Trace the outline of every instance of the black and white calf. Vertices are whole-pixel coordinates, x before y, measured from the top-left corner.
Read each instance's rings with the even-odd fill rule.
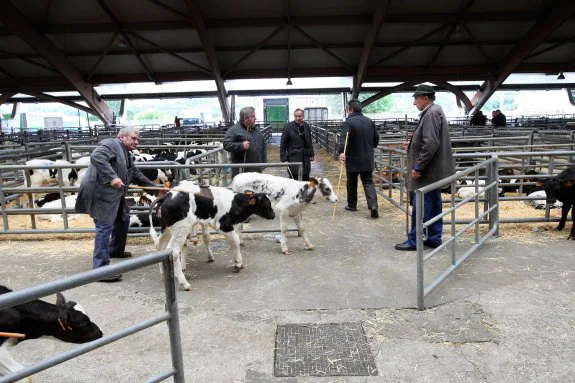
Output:
[[[53,337],[64,342],[77,344],[89,342],[102,337],[102,333],[99,327],[91,321],[82,307],[74,302],[70,301],[66,302],[62,294],[58,293],[55,305],[39,300],[35,300],[0,311],[0,329],[4,332],[18,333],[25,334],[25,338],[21,339],[0,337],[0,376],[5,376],[22,369],[21,365],[12,358],[8,349],[19,342],[42,337]],[[7,287],[0,285],[0,294],[12,292]]]
[[[571,210],[575,202],[575,167],[572,167],[565,170],[556,176],[549,178],[542,182],[538,180],[538,185],[543,185],[546,195],[546,199],[549,204],[554,204],[557,200],[563,202],[560,222],[556,229],[560,232],[565,227],[567,216],[570,210],[573,223],[573,226],[567,239],[575,240],[575,209]]]
[[[197,223],[202,225],[202,238],[208,250],[208,255],[210,262],[214,260],[209,244],[209,234],[206,229],[208,225],[223,232],[229,244],[234,255],[235,267],[238,271],[243,268],[243,264],[239,246],[240,242],[239,236],[234,229],[251,215],[256,214],[264,218],[271,219],[275,217],[270,201],[263,193],[256,194],[235,193],[225,188],[211,186],[203,188],[191,181],[183,181],[163,197],[158,199],[155,203],[162,234],[158,234],[152,225],[150,229],[150,234],[157,250],[168,248],[173,252],[175,275],[183,289],[190,291],[191,287],[182,272],[185,268],[185,257],[182,253],[182,249],[189,235],[195,233],[194,228]]]
[[[301,217],[302,212],[308,207],[311,202],[318,198],[324,198],[332,202],[337,202],[338,198],[334,192],[331,184],[327,178],[311,178],[310,181],[299,181],[282,177],[259,173],[248,173],[238,174],[233,180],[232,190],[239,193],[249,191],[266,194],[272,203],[274,210],[280,217],[280,240],[282,252],[288,255],[287,239],[286,239],[288,219],[292,218],[298,229],[299,235],[303,237],[306,249],[313,250],[316,248],[310,242],[304,229]]]

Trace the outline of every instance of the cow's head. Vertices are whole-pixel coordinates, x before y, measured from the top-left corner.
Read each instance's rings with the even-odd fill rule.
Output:
[[[557,177],[552,177],[543,181],[539,180],[535,181],[537,186],[543,186],[546,194],[546,201],[550,204],[555,203],[562,189],[572,189],[574,185],[575,181],[570,179],[562,180]]]
[[[249,200],[248,204],[255,208],[255,214],[263,218],[270,219],[275,219],[275,214],[272,207],[271,202],[267,196],[263,193],[254,193],[249,191],[245,193],[249,196]]]
[[[311,177],[309,182],[311,187],[315,188],[320,192],[321,196],[334,203],[338,201],[338,198],[334,191],[332,186],[330,182],[327,178],[320,178],[318,179]]]
[[[60,340],[65,342],[78,344],[92,341],[102,337],[102,332],[98,326],[90,320],[85,311],[80,305],[72,301],[66,301],[63,295],[58,292],[56,303],[58,314],[54,324],[54,331],[51,335]]]

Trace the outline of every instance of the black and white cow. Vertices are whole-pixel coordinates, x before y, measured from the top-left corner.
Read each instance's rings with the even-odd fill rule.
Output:
[[[183,289],[190,291],[191,287],[182,272],[185,268],[185,257],[182,253],[182,249],[189,235],[195,234],[195,224],[202,224],[202,238],[208,250],[208,257],[210,261],[214,260],[212,251],[209,247],[209,234],[206,229],[208,225],[223,232],[234,255],[234,266],[238,272],[244,267],[239,247],[240,240],[235,228],[253,214],[255,214],[267,219],[271,219],[275,217],[270,201],[264,193],[235,193],[225,188],[210,186],[204,188],[191,181],[182,181],[181,183],[155,202],[162,234],[158,234],[152,225],[150,229],[150,234],[157,250],[170,248],[173,252],[175,275]]]
[[[546,199],[549,204],[554,204],[557,200],[563,202],[561,218],[556,230],[560,231],[564,229],[568,213],[571,210],[571,214],[573,225],[569,235],[567,239],[575,240],[575,209],[571,209],[575,203],[575,167],[572,167],[565,170],[556,176],[549,178],[542,182],[538,180],[538,185],[543,186],[546,194]]]
[[[62,294],[58,293],[56,304],[52,304],[39,300],[35,300],[0,311],[0,328],[2,332],[19,333],[26,335],[23,339],[0,337],[0,376],[6,376],[22,369],[21,365],[12,358],[9,352],[9,348],[22,341],[44,337],[53,337],[64,342],[77,344],[89,342],[102,337],[102,332],[99,327],[90,320],[85,311],[79,304],[71,301],[66,301]],[[7,287],[0,285],[0,295],[13,291]]]
[[[288,219],[292,218],[298,229],[299,235],[303,237],[306,248],[313,251],[315,248],[309,240],[303,226],[302,219],[302,213],[309,205],[313,201],[318,198],[323,198],[335,203],[338,199],[331,184],[327,178],[311,178],[310,181],[299,181],[288,178],[252,172],[238,174],[233,180],[232,190],[239,193],[249,191],[266,194],[272,203],[274,210],[280,217],[280,240],[282,252],[288,255],[287,239],[286,239]]]

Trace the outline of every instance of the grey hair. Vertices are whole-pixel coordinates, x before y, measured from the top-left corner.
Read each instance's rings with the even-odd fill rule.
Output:
[[[294,116],[295,114],[295,113],[300,112],[304,113],[304,111],[300,108],[298,108],[294,110]]]
[[[121,135],[128,136],[132,133],[134,132],[138,132],[139,134],[139,130],[137,127],[131,126],[126,126],[122,128],[118,131],[117,137],[120,137]]]
[[[250,116],[250,114],[255,112],[255,108],[250,106],[249,106],[241,109],[240,112],[239,117],[240,115],[240,122],[244,122],[244,120]]]
[[[362,112],[362,108],[363,108],[361,101],[360,101],[357,99],[350,99],[347,104],[349,108],[353,110],[355,112]]]

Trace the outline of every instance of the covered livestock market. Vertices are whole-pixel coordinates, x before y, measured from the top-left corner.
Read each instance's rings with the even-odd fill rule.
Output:
[[[511,2],[464,0],[433,2],[388,0],[332,1],[81,0],[1,0],[0,13],[0,262],[0,382],[389,382],[570,382],[575,374],[575,179],[575,2],[566,0],[522,0]]]

